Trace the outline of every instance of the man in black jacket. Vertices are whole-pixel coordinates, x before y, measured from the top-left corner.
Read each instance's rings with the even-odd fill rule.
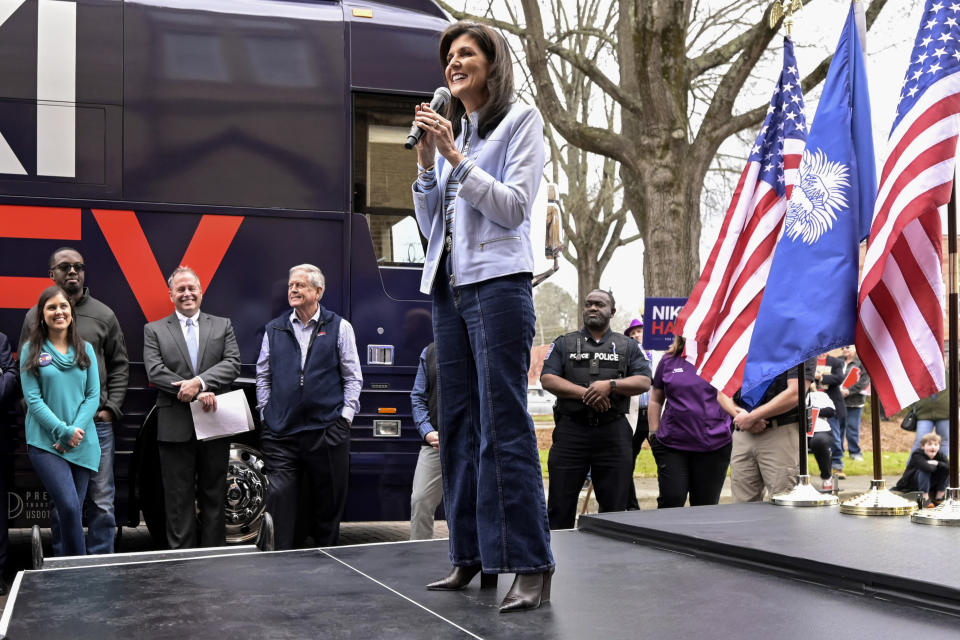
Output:
[[[113,553],[116,528],[114,509],[115,487],[113,470],[114,454],[114,425],[122,416],[121,408],[127,391],[129,377],[127,348],[120,325],[113,311],[107,306],[91,296],[85,284],[85,263],[82,256],[76,249],[65,247],[57,250],[50,256],[48,276],[65,291],[73,303],[80,337],[91,345],[97,358],[100,380],[100,405],[95,416],[95,424],[101,449],[101,458],[98,471],[91,474],[84,506],[84,516],[88,529],[86,549],[89,554]],[[31,308],[26,315],[19,341],[21,346],[27,339],[36,314],[35,308]],[[62,550],[59,539],[54,538],[53,543],[55,555],[60,555]],[[53,519],[58,518],[55,509],[50,512]]]
[[[846,479],[843,469],[843,429],[846,419],[846,408],[841,390],[844,379],[844,361],[824,353],[821,358],[826,358],[826,365],[818,365],[815,379],[822,385],[836,408],[836,413],[834,417],[828,419],[833,437],[832,461],[831,465],[837,478]]]
[[[846,418],[841,430],[843,436],[847,443],[847,449],[851,459],[861,461],[863,458],[859,442],[861,418],[866,396],[865,391],[870,382],[870,378],[856,355],[856,350],[854,344],[842,348],[844,381],[840,389],[846,409]]]
[[[8,536],[7,480],[12,470],[9,466],[10,459],[7,448],[8,439],[7,430],[9,426],[6,421],[12,401],[18,396],[19,382],[18,369],[13,357],[10,343],[6,335],[0,332],[0,499],[0,564],[0,594],[6,593],[6,584],[2,577],[7,553]]]

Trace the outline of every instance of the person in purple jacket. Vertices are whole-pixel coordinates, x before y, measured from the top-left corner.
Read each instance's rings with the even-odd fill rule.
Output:
[[[658,508],[683,507],[689,494],[690,506],[717,504],[728,468],[732,449],[731,420],[729,413],[735,409],[730,399],[721,394],[696,373],[696,367],[682,357],[685,344],[684,338],[677,336],[656,369],[650,394],[648,419],[651,433],[649,440],[657,464],[659,489]],[[730,403],[726,409],[721,403]]]

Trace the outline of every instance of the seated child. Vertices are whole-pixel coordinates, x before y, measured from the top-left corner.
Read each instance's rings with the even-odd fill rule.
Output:
[[[918,491],[922,493],[923,501],[928,509],[943,500],[949,479],[949,471],[948,460],[944,452],[940,451],[941,437],[935,432],[925,434],[921,439],[920,447],[911,454],[905,472],[895,487],[894,491],[905,492]],[[930,498],[931,492],[935,497],[933,502]]]

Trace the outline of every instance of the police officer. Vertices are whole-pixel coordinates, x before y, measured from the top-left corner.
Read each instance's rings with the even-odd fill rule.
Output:
[[[626,510],[628,500],[628,484],[632,476],[631,445],[631,428],[625,416],[629,408],[629,397],[646,392],[651,384],[651,369],[638,344],[624,335],[610,330],[610,320],[616,310],[614,298],[608,291],[594,290],[587,295],[584,304],[582,329],[557,338],[551,346],[544,363],[541,378],[542,387],[558,397],[555,412],[556,423],[548,459],[550,481],[548,512],[551,529],[565,529],[574,527],[578,497],[586,476],[590,472],[601,512]]]

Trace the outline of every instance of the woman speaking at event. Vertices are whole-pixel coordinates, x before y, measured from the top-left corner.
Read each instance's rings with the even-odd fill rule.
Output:
[[[55,285],[44,290],[39,299],[35,322],[20,353],[21,383],[27,407],[25,427],[29,458],[59,514],[59,529],[52,533],[62,541],[65,555],[85,555],[85,545],[81,517],[90,472],[99,469],[100,449],[94,422],[100,399],[99,374],[95,355],[91,346],[80,338],[76,328],[73,305],[63,290]]]
[[[415,121],[426,133],[417,147],[419,175],[412,188],[418,226],[429,241],[421,290],[433,294],[433,318],[438,367],[444,505],[450,534],[451,574],[427,587],[434,590],[463,589],[482,570],[484,574],[516,573],[515,579],[500,608],[502,612],[535,608],[548,601],[554,565],[534,427],[526,408],[527,374],[535,325],[532,291],[533,254],[530,237],[531,210],[540,182],[545,157],[541,117],[536,109],[515,102],[511,55],[504,37],[484,25],[460,22],[450,26],[441,36],[440,53],[452,99],[442,115],[424,104],[416,108]]]

